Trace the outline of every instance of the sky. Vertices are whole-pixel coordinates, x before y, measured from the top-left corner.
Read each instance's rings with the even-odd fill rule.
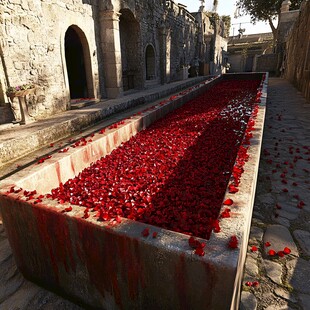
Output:
[[[238,35],[238,30],[241,25],[241,28],[245,28],[245,32],[242,34],[253,34],[258,33],[271,32],[271,29],[268,23],[263,22],[259,22],[254,25],[250,22],[250,16],[244,16],[234,19],[234,13],[236,8],[235,5],[236,0],[218,0],[218,9],[217,11],[219,15],[230,15],[232,19],[231,22],[231,30],[230,35]],[[201,5],[201,1],[197,0],[174,0],[175,3],[181,3],[187,6],[187,10],[190,12],[197,12]],[[211,10],[212,8],[213,0],[205,0],[205,10]]]

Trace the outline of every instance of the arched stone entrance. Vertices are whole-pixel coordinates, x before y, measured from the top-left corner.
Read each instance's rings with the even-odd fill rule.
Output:
[[[143,67],[141,63],[141,56],[140,33],[140,27],[132,12],[128,9],[123,9],[119,11],[121,12],[119,25],[120,31],[121,55],[122,61],[122,65],[123,87],[124,91],[131,89],[138,88],[142,88],[144,83],[143,78]]]
[[[155,51],[152,45],[150,44],[149,44],[146,49],[145,54],[145,64],[146,76],[146,80],[152,80],[156,79],[156,66]]]
[[[67,70],[70,92],[70,99],[85,98],[94,97],[94,90],[92,84],[92,75],[89,48],[85,35],[79,27],[75,26],[70,26],[67,30],[65,36],[65,54]]]

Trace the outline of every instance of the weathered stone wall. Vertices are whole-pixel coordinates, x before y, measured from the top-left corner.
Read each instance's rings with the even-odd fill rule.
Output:
[[[272,54],[268,54],[260,55],[256,57],[256,63],[255,61],[256,66],[254,71],[259,72],[268,72],[272,75],[273,75],[277,72],[278,54]]]
[[[32,83],[36,85],[35,95],[28,98],[29,114],[39,119],[70,108],[70,98],[98,98],[105,97],[114,98],[131,88],[142,89],[149,77],[158,83],[165,83],[184,78],[184,69],[192,65],[197,56],[204,62],[207,49],[206,44],[203,40],[205,33],[212,33],[208,27],[201,30],[207,22],[199,23],[196,18],[187,11],[185,7],[172,1],[136,0],[4,0],[0,1],[0,52],[1,56],[0,69],[0,101],[8,101],[5,95],[6,87]],[[76,45],[79,49],[79,59],[82,64],[79,72],[72,64],[76,55],[68,53],[74,51]],[[147,76],[146,60],[153,62],[148,68],[154,68],[151,77]],[[73,82],[77,89],[82,82],[83,90],[76,92],[73,97]],[[223,46],[221,39],[217,39],[215,51]],[[18,112],[18,104],[16,98],[12,104]],[[215,56],[218,62],[222,61],[219,51]],[[151,45],[152,49],[146,58],[146,51]],[[196,12],[197,17],[205,12]]]
[[[294,23],[298,17],[299,13],[299,10],[296,10],[292,11],[282,12],[280,18],[280,22],[278,28],[278,41],[280,42],[284,42]]]
[[[243,55],[239,54],[230,54],[229,57],[228,61],[230,65],[230,68],[228,73],[244,72],[244,63],[245,61]]]
[[[300,13],[298,18],[295,23],[294,27],[288,37],[286,42],[285,59],[283,68],[284,70],[284,77],[287,79],[302,92],[305,97],[310,100],[310,1],[304,1],[301,7]]]
[[[0,4],[1,20],[0,18],[1,44],[5,69],[7,76],[6,86],[15,86],[23,84],[33,83],[37,86],[35,102],[29,105],[30,113],[38,118],[58,112],[66,110],[70,103],[69,86],[65,72],[64,37],[69,26],[75,25],[86,39],[89,51],[91,55],[90,68],[92,76],[92,92],[89,97],[99,96],[98,74],[99,52],[93,57],[93,53],[97,50],[96,41],[95,20],[96,3],[94,0],[91,5],[81,1],[69,0],[58,1],[42,0],[2,0]]]
[[[196,34],[198,30],[195,18],[182,6],[170,1],[164,6],[161,1],[144,1],[140,0],[139,2],[125,1],[121,1],[115,4],[115,9],[120,11],[122,15],[120,17],[121,25],[120,30],[122,53],[123,75],[123,79],[127,84],[130,80],[130,76],[134,75],[134,81],[135,87],[142,88],[146,79],[145,56],[146,49],[149,44],[154,48],[155,55],[156,73],[155,80],[160,81],[165,83],[179,79],[181,67],[190,65],[197,53],[198,38]],[[128,15],[128,11],[130,11],[134,19],[133,23],[140,25],[132,32]],[[127,47],[134,42],[135,46]],[[127,75],[129,75],[129,79],[126,80]]]

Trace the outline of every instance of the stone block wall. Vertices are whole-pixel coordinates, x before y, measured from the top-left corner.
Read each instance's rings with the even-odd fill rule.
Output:
[[[114,98],[122,95],[123,91],[133,88],[144,89],[147,79],[151,79],[158,83],[165,83],[184,78],[184,70],[194,63],[196,56],[203,60],[207,51],[201,29],[206,23],[198,22],[197,17],[205,12],[197,12],[194,16],[187,11],[186,7],[173,1],[135,0],[2,0],[0,4],[0,101],[0,105],[8,101],[5,92],[7,87],[25,84],[36,84],[35,95],[28,98],[28,107],[30,115],[38,119],[70,109],[70,100],[77,98],[94,98],[99,99],[103,97]],[[18,103],[16,97],[12,104],[18,115]],[[217,38],[218,45],[216,49],[222,49],[222,41]],[[78,63],[74,53],[79,48]],[[221,62],[222,58],[218,53],[214,57]]]
[[[78,28],[86,43],[85,47],[91,56],[89,67],[92,82],[90,97],[95,97],[99,96],[98,65],[100,61],[97,54],[95,23],[95,5],[86,4],[85,1],[67,0],[2,0],[0,4],[0,12],[2,12],[0,20],[1,54],[4,61],[4,70],[6,74],[6,87],[32,83],[37,86],[35,99],[30,98],[29,111],[31,115],[40,118],[65,110],[69,108],[70,98],[68,81],[65,73],[66,67],[64,49],[64,40],[67,29],[73,25]]]
[[[304,1],[301,7],[299,16],[296,22],[287,39],[284,60],[284,77],[289,80],[292,84],[298,88],[309,101],[310,99],[310,1]]]
[[[284,42],[289,32],[294,24],[294,23],[298,17],[299,13],[299,10],[294,10],[292,11],[282,12],[278,29],[278,41],[280,42]]]
[[[268,72],[272,75],[276,73],[277,69],[278,59],[278,54],[273,54],[275,53],[271,54],[266,54],[257,56],[256,58],[255,65],[256,63],[255,70],[252,71],[261,72]]]

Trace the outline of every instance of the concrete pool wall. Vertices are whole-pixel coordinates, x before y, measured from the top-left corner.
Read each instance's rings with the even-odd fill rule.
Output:
[[[83,210],[77,206],[72,206],[72,212],[63,212],[70,204],[62,204],[43,198],[27,201],[23,194],[24,190],[37,190],[38,194],[47,193],[53,188],[75,176],[92,162],[108,154],[116,147],[159,118],[203,92],[208,88],[222,79],[230,78],[234,75],[226,75],[198,85],[190,91],[185,91],[164,101],[155,104],[154,108],[126,120],[116,128],[107,129],[103,134],[96,134],[85,146],[70,148],[67,152],[54,154],[42,164],[34,165],[23,170],[2,182],[1,187],[0,205],[4,223],[17,265],[26,277],[40,284],[94,308],[113,309],[238,309],[240,283],[246,251],[254,199],[264,120],[268,78],[264,82],[259,112],[257,118],[250,149],[250,160],[246,164],[239,188],[239,192],[233,195],[227,193],[225,198],[233,198],[234,202],[232,213],[233,221],[221,221],[222,232],[213,235],[207,243],[205,256],[201,257],[194,254],[188,243],[188,236],[122,218],[120,223],[99,222],[91,216],[83,220]],[[239,248],[234,250],[227,249],[227,241],[232,234],[239,238]],[[13,185],[16,191],[20,186],[23,190],[17,193],[6,194]],[[144,238],[141,233],[147,226],[150,230],[150,235]],[[261,75],[247,74],[247,78],[263,77]],[[157,238],[152,238],[153,231],[158,233]]]

